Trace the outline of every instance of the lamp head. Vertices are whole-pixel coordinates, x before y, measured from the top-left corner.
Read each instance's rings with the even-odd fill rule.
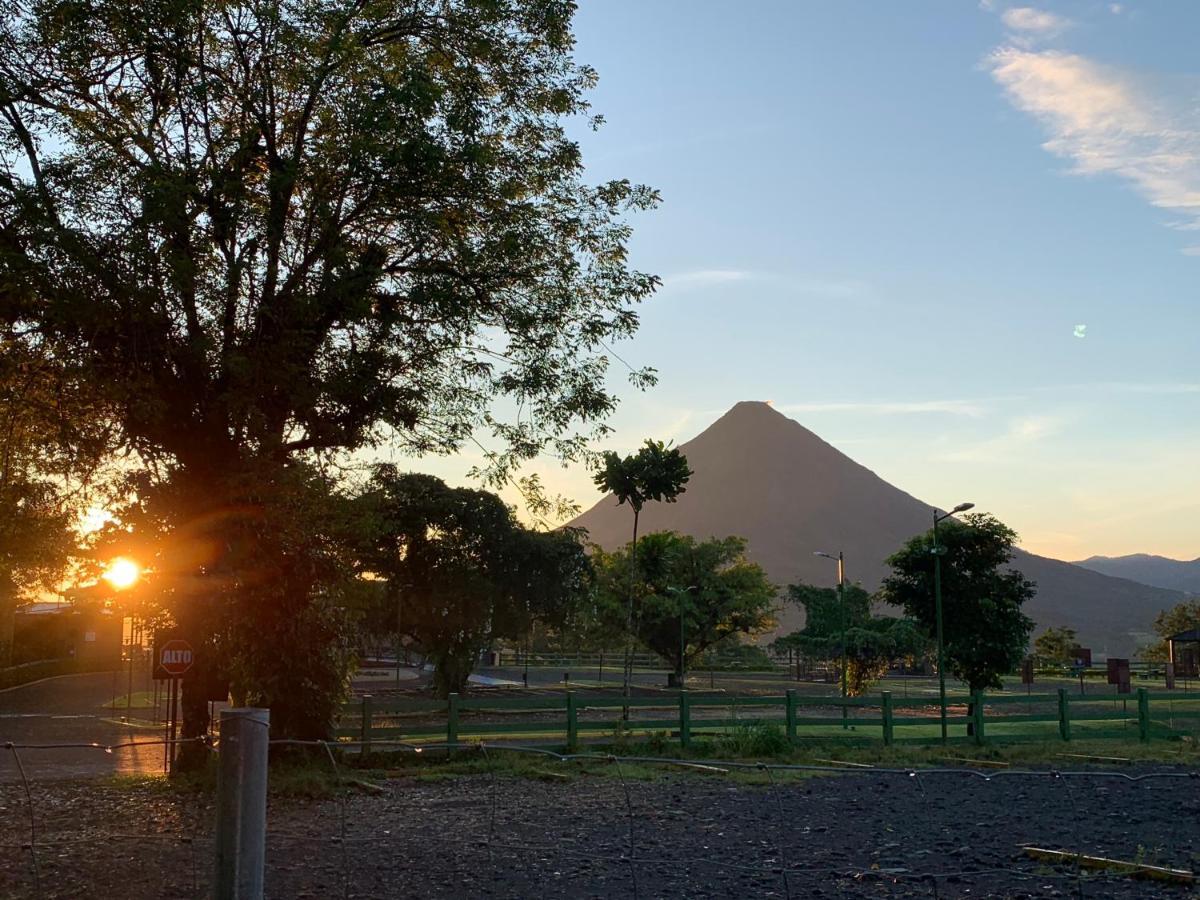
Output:
[[[971,502],[964,502],[956,506],[950,513],[953,514],[966,511],[974,508],[975,504]]]

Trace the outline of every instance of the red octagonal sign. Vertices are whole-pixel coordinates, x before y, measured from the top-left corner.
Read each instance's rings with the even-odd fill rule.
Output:
[[[170,677],[180,677],[192,667],[194,656],[192,646],[186,641],[177,639],[168,641],[161,646],[159,656],[159,665]]]

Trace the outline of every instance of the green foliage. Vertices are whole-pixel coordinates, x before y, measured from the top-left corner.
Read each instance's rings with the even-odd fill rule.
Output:
[[[871,615],[871,596],[858,585],[846,584],[843,599],[836,588],[822,588],[804,584],[788,585],[788,600],[804,608],[806,615],[805,628],[775,640],[775,647],[786,651],[792,649],[813,660],[838,660],[845,656],[847,672],[847,693],[851,696],[860,696],[885,674],[893,660],[923,654],[928,643],[918,624],[913,619]]]
[[[1159,638],[1158,642],[1148,647],[1141,648],[1139,655],[1146,659],[1161,662],[1168,660],[1168,638],[1182,632],[1200,628],[1200,599],[1183,601],[1170,609],[1159,612],[1155,618],[1154,629]]]
[[[610,554],[597,548],[593,557],[597,575],[597,604],[599,614],[615,627],[625,618],[624,600],[632,583],[634,597],[633,634],[640,643],[669,661],[678,675],[709,648],[737,634],[753,635],[771,627],[775,589],[760,566],[745,559],[745,539],[733,537],[698,542],[692,537],[670,532],[649,533],[639,543],[636,559],[627,547]],[[684,658],[680,657],[680,614],[683,618]]]
[[[1034,596],[1036,585],[1009,567],[1017,534],[988,514],[969,514],[961,521],[951,519],[939,524],[938,533],[941,556],[944,643],[947,669],[975,691],[1001,687],[1000,676],[1014,670],[1024,657],[1034,622],[1021,611],[1024,603]],[[934,564],[932,532],[913,538],[887,561],[893,572],[884,580],[881,597],[901,608],[931,635],[935,633]]]
[[[520,526],[510,508],[490,492],[448,486],[434,476],[398,473],[392,466],[378,466],[366,490],[354,501],[355,548],[361,572],[382,580],[374,620],[413,639],[435,666],[435,685],[441,695],[464,690],[480,651],[496,640],[523,638],[536,622],[561,625],[587,593],[592,568],[575,531],[535,532]]]
[[[792,752],[793,748],[784,729],[776,723],[743,723],[734,721],[715,741],[718,755],[735,758],[773,758],[786,756]]]
[[[601,468],[594,474],[594,482],[599,489],[616,495],[619,506],[628,503],[637,515],[647,501],[672,502],[683,492],[692,472],[688,466],[686,458],[677,448],[670,448],[661,441],[646,440],[644,446],[636,453],[623,458],[613,451],[605,452],[601,458]]]
[[[1049,628],[1034,640],[1034,653],[1040,663],[1044,665],[1059,666],[1068,666],[1072,664],[1074,659],[1074,649],[1079,645],[1075,630],[1065,626]]]
[[[539,453],[578,458],[616,404],[606,384],[610,342],[636,332],[636,306],[659,281],[628,266],[626,214],[656,206],[657,193],[622,179],[589,186],[578,146],[564,131],[564,120],[584,114],[596,74],[573,59],[572,4],[534,0],[336,0],[143,4],[98,0],[89,3],[9,4],[0,15],[0,330],[52,372],[68,409],[90,408],[87,420],[110,426],[114,443],[147,464],[145,488],[174,494],[179,504],[162,521],[200,533],[191,575],[219,592],[195,605],[196,629],[212,638],[233,629],[243,677],[282,704],[307,702],[308,675],[291,691],[277,672],[252,672],[242,664],[273,666],[285,634],[305,653],[329,640],[335,588],[323,580],[325,551],[264,530],[288,525],[272,515],[247,528],[242,513],[289,502],[271,497],[293,466],[383,442],[409,453],[452,452],[481,432],[493,438],[484,473],[499,480]],[[338,663],[317,664],[319,690],[331,690]],[[294,716],[275,707],[275,733],[286,737]],[[185,727],[199,722],[201,707],[185,701]],[[652,382],[652,370],[632,373],[636,385]]]

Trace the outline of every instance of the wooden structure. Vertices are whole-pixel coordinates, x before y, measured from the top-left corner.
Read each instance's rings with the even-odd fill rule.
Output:
[[[1174,671],[1177,676],[1184,677],[1195,677],[1200,675],[1200,628],[1194,628],[1168,637],[1168,661],[1174,664]]]

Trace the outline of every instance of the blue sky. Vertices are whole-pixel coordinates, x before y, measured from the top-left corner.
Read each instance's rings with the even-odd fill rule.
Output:
[[[1027,548],[1063,558],[1148,551],[1189,558],[1200,555],[1200,312],[1196,303],[1200,268],[1200,3],[1166,2],[1018,4],[949,0],[914,3],[678,0],[584,0],[577,21],[578,57],[601,73],[593,105],[608,121],[598,133],[579,131],[592,179],[627,177],[661,189],[663,207],[634,220],[633,263],[664,278],[664,288],[644,306],[640,334],[617,349],[631,364],[656,366],[661,382],[643,395],[626,388],[611,447],[632,450],[645,436],[686,441],[740,399],[764,399],[909,493],[944,507],[968,498],[1015,527]],[[536,466],[547,483],[587,506],[599,498],[585,470]],[[419,465],[459,481],[469,456]]]

